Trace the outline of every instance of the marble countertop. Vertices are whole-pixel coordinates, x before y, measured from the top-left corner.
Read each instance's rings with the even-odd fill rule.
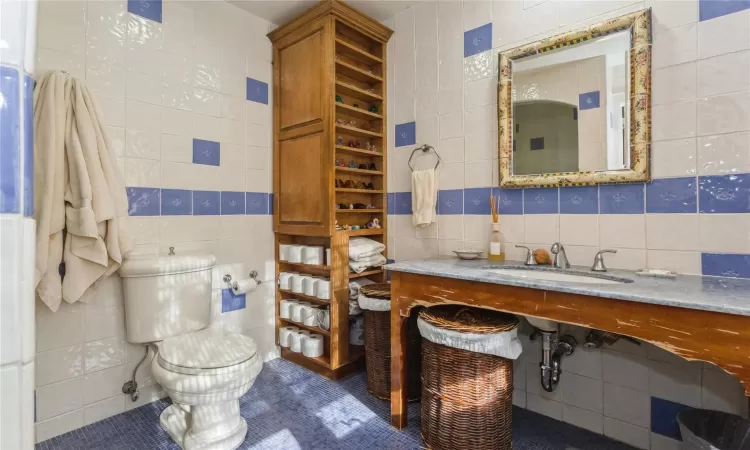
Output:
[[[674,278],[661,278],[638,276],[633,271],[615,270],[611,269],[604,275],[631,279],[633,283],[611,284],[586,284],[571,282],[551,281],[509,276],[488,271],[488,266],[499,267],[524,267],[522,263],[509,261],[502,263],[491,262],[485,259],[475,260],[463,260],[452,258],[397,262],[385,266],[386,270],[488,283],[554,291],[645,303],[750,316],[750,279],[743,279],[679,275]],[[579,267],[573,266],[570,271],[581,272],[597,276],[589,267]],[[560,270],[547,266],[548,270]]]

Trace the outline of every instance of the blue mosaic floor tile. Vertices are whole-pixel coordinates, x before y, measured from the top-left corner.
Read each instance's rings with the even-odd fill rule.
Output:
[[[390,404],[372,397],[366,389],[366,377],[363,372],[355,373],[335,382],[331,381],[283,359],[277,359],[266,364],[251,390],[240,400],[241,414],[248,422],[248,435],[240,448],[244,450],[339,450],[362,449],[393,450],[417,450],[422,448],[419,429],[420,406],[417,402],[409,405],[409,427],[399,432],[390,426]],[[171,403],[165,399],[141,407],[37,444],[36,450],[112,449],[123,450],[141,450],[145,449],[176,450],[180,449],[159,426],[159,413]],[[513,415],[514,450],[566,450],[572,448],[583,450],[633,450],[630,446],[520,408],[514,408]]]

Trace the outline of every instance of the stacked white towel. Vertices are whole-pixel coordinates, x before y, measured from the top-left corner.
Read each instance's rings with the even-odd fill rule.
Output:
[[[381,254],[385,249],[385,245],[379,242],[366,238],[351,238],[349,246],[349,255],[350,259],[349,264],[351,270],[356,273],[360,273],[371,267],[379,267],[385,264],[388,260]]]

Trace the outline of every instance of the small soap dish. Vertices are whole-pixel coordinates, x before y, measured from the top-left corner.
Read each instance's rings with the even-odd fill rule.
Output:
[[[461,259],[466,260],[472,260],[476,259],[480,257],[483,251],[472,249],[463,249],[461,250],[456,250],[452,251]]]
[[[649,277],[662,278],[676,278],[677,274],[674,272],[665,270],[657,269],[641,269],[636,271],[636,275]]]

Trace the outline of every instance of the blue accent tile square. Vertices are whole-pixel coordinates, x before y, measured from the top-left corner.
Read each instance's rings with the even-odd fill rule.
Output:
[[[245,215],[245,192],[239,192],[221,191],[221,215]]]
[[[192,215],[192,191],[188,190],[174,189],[161,189],[161,214],[165,216],[172,215]]]
[[[699,177],[699,212],[704,213],[750,213],[750,174],[733,174],[731,175],[723,175]]]
[[[560,214],[597,214],[599,211],[599,193],[598,186],[581,186],[579,187],[566,187],[560,188]]]
[[[677,440],[681,440],[681,436],[679,426],[677,420],[677,414],[683,411],[694,409],[689,406],[651,396],[651,431],[658,434]]]
[[[27,75],[24,78],[24,165],[23,169],[24,189],[24,200],[23,207],[25,216],[29,217],[33,216],[34,210],[34,156],[33,152],[34,134],[33,93],[33,79]]]
[[[246,307],[246,294],[235,295],[231,289],[222,289],[222,313],[243,309]]]
[[[697,179],[694,177],[683,177],[681,178],[656,179],[646,185],[646,213],[697,213]]]
[[[559,211],[559,189],[555,187],[556,188],[529,188],[523,190],[524,214],[557,214]]]
[[[387,193],[387,214],[391,215],[396,213],[395,212],[395,193]]]
[[[269,206],[268,207],[269,195],[265,193],[247,192],[246,195],[246,214],[251,215],[267,215]]]
[[[540,137],[536,138],[531,138],[530,141],[530,150],[542,150],[545,148],[544,141],[544,137]]]
[[[412,215],[412,196],[411,192],[397,192],[393,194],[394,214],[401,215]]]
[[[127,4],[128,12],[157,22],[162,23],[162,0],[128,0]]]
[[[251,101],[268,105],[268,89],[269,87],[267,83],[257,80],[250,78],[246,78],[246,99]]]
[[[523,214],[523,189],[511,189],[493,188],[493,194],[499,198],[499,214],[504,215],[519,215]]]
[[[193,191],[193,215],[220,215],[220,191]]]
[[[408,122],[410,123],[397,124],[395,128],[395,146],[398,147],[411,145],[415,145],[416,141],[416,122]]]
[[[438,200],[437,213],[442,215],[459,214],[463,214],[463,189],[458,189],[454,190],[438,190]]]
[[[750,8],[750,0],[699,0],[699,20],[704,21],[745,10]]]
[[[492,23],[489,23],[477,28],[464,32],[464,57],[468,57],[492,49]]]
[[[21,206],[21,194],[20,190],[21,164],[20,108],[20,82],[18,70],[0,66],[0,213],[19,213]]]
[[[644,184],[624,184],[622,185],[599,185],[599,208],[600,214],[644,214]]]
[[[491,188],[469,188],[464,190],[464,215],[489,215],[491,210],[490,207],[490,200]]]
[[[704,275],[737,278],[750,278],[750,255],[740,254],[728,254],[705,253],[701,254],[702,273]]]
[[[274,195],[273,193],[269,193],[268,196],[268,213],[269,215],[273,215],[274,213]]]
[[[219,166],[220,164],[220,143],[212,141],[197,139],[193,139],[193,149],[192,162],[196,164]]]
[[[591,92],[579,94],[579,110],[585,110],[599,108],[600,106],[600,92],[598,91]]]
[[[128,200],[128,212],[129,216],[160,216],[160,189],[156,188],[132,187],[126,188]]]

